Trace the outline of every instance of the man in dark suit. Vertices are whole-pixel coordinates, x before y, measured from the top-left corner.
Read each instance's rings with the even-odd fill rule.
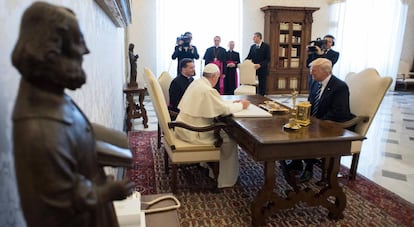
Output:
[[[356,116],[350,112],[349,101],[349,89],[345,82],[332,75],[332,65],[331,61],[325,58],[319,58],[311,62],[310,66],[312,78],[309,84],[309,92],[308,101],[312,104],[311,111],[312,116],[322,120],[329,120],[337,122],[344,122],[350,120]],[[310,180],[313,175],[313,165],[318,161],[315,159],[306,159],[305,162],[305,168],[300,177],[298,182],[304,182]],[[300,167],[302,163],[300,160],[295,160],[290,166]]]
[[[194,62],[192,59],[188,58],[184,58],[179,62],[180,74],[175,78],[172,81],[169,88],[169,92],[170,102],[168,108],[170,110],[178,113],[179,112],[178,105],[187,88],[194,79],[193,77],[195,74],[195,67]]]
[[[226,75],[226,50],[222,47],[220,46],[221,38],[220,36],[215,36],[214,39],[214,46],[208,48],[205,53],[203,58],[205,61],[205,65],[211,63],[215,64],[219,67],[220,71],[220,77],[219,81],[215,86],[215,88],[221,95],[224,94],[224,78]]]
[[[262,41],[262,34],[259,32],[255,32],[253,38],[254,43],[250,48],[250,50],[248,55],[245,59],[250,59],[255,64],[256,72],[258,76],[259,84],[257,93],[263,96],[265,95],[266,91],[266,80],[269,73],[268,65],[270,61],[271,56],[270,53],[270,46]]]
[[[240,62],[240,57],[238,52],[234,51],[234,47],[235,45],[234,41],[230,41],[229,44],[229,49],[226,54],[227,61],[226,62],[227,69],[226,76],[224,79],[224,94],[227,95],[234,95],[234,91],[237,87],[238,85],[238,81],[237,66]]]
[[[330,60],[332,64],[332,68],[337,61],[338,61],[340,53],[330,48],[335,45],[335,40],[334,36],[328,34],[328,35],[323,36],[326,43],[322,48],[322,49],[318,46],[314,46],[316,50],[311,52],[309,51],[308,50],[307,67],[310,67],[310,63],[314,61],[315,59],[320,58],[325,58]],[[309,50],[309,45],[308,48]]]

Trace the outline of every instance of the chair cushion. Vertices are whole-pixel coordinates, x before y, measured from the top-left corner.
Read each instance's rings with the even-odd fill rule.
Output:
[[[243,85],[239,86],[236,90],[235,88],[234,94],[237,95],[255,95],[256,93],[256,86],[248,85]]]
[[[188,143],[177,138],[175,145],[173,148],[163,137],[163,143],[168,155],[173,163],[193,163],[197,162],[220,161],[220,148],[217,148],[212,145],[197,145]]]

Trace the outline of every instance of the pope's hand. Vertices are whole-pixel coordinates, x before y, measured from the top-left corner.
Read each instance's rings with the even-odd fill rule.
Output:
[[[233,102],[236,103],[241,103],[243,108],[243,109],[247,109],[250,104],[250,101],[242,99],[243,100],[237,100]]]

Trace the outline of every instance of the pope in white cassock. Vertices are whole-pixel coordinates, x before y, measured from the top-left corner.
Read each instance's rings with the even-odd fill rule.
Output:
[[[213,124],[213,119],[218,116],[222,115],[226,115],[240,111],[247,108],[250,102],[246,100],[239,100],[232,103],[226,102],[222,100],[220,95],[214,87],[219,80],[220,72],[219,68],[214,64],[208,64],[204,69],[202,77],[190,84],[183,96],[178,106],[180,112],[177,117],[176,121],[180,121],[195,126],[205,126]],[[219,167],[218,188],[231,187],[236,183],[239,173],[239,163],[237,149],[237,145],[225,132],[221,131],[221,136],[223,139],[223,144],[221,147],[221,154]],[[195,144],[213,144],[215,140],[213,131],[207,132],[197,132],[191,131],[181,128],[175,128],[176,136],[183,140]]]

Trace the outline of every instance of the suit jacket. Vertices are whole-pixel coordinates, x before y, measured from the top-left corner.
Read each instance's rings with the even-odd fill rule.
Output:
[[[319,104],[318,110],[315,116],[319,119],[326,120],[330,120],[338,122],[342,122],[347,121],[355,117],[350,111],[349,102],[349,91],[348,87],[345,82],[332,75],[322,94],[320,99]],[[309,95],[308,100],[311,104],[315,103],[317,90],[318,90],[319,82],[310,79],[309,86]]]
[[[268,65],[270,61],[271,57],[270,52],[270,46],[266,43],[262,42],[260,48],[257,48],[255,43],[250,48],[249,54],[246,58],[246,59],[250,59],[255,64],[260,64],[261,67],[257,70],[257,75],[260,76],[266,76],[269,74]]]
[[[170,102],[168,108],[173,111],[178,112],[179,112],[178,105],[186,90],[189,85],[193,80],[193,78],[189,79],[181,74],[180,75],[173,79],[170,85],[169,90],[169,94]]]
[[[306,64],[309,69],[309,64],[314,60],[318,58],[325,58],[331,61],[332,63],[332,68],[337,61],[338,61],[340,53],[331,49],[329,49],[330,50],[321,55],[316,54],[318,53],[313,53],[308,55],[307,62]]]

